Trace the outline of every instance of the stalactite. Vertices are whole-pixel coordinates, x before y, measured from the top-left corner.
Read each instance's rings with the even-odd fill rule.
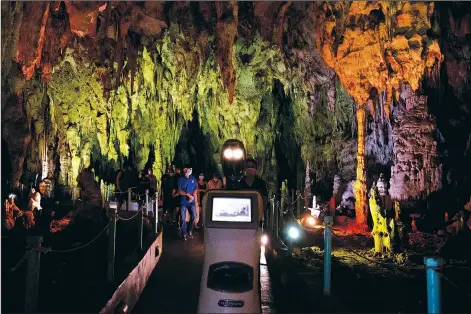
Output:
[[[277,19],[274,21],[275,27],[274,25],[273,36],[273,42],[279,46],[281,47],[282,43],[284,30],[285,22],[285,14],[288,9],[291,5],[293,1],[287,1],[287,2],[283,4],[279,10]]]
[[[358,146],[357,155],[357,161],[356,180],[354,184],[355,202],[355,207],[356,223],[359,228],[366,229],[367,225],[367,189],[366,182],[367,184],[366,171],[366,147],[365,142],[366,134],[366,111],[364,106],[360,106],[356,112],[358,135],[357,148]]]
[[[236,86],[236,71],[233,62],[233,54],[232,49],[235,38],[237,34],[238,16],[238,7],[237,3],[230,3],[227,11],[223,15],[223,4],[219,2],[216,2],[216,6],[218,13],[218,21],[216,26],[216,30],[218,37],[216,44],[218,61],[223,85],[227,90],[229,104],[232,104],[234,98],[234,94]]]
[[[336,76],[334,76],[332,80],[328,86],[328,91],[329,109],[332,113],[333,112],[335,111],[335,107],[336,93],[335,94],[336,88]]]
[[[39,148],[41,159],[41,180],[47,177],[48,173],[48,165],[49,167],[48,161],[48,157],[47,140],[45,134],[44,134],[40,136],[40,150]]]
[[[304,200],[304,206],[307,208],[311,206],[311,204],[309,204],[309,200],[311,199],[311,184],[310,171],[311,173],[310,162],[306,160],[305,181]]]
[[[23,63],[22,70],[27,80],[31,79],[34,73],[35,68],[38,68],[41,64],[41,58],[45,35],[46,24],[50,14],[49,6],[50,4],[46,2],[32,2],[30,3],[25,3],[25,10],[22,23],[19,42],[19,47],[17,55],[17,61]],[[31,49],[33,47],[36,49]]]

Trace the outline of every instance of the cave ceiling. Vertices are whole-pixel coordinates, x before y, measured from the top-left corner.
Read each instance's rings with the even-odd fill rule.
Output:
[[[377,107],[372,104],[381,95],[386,118],[390,115],[392,100],[399,100],[399,92],[403,83],[418,91],[424,77],[436,78],[444,59],[439,40],[440,32],[433,2],[373,2],[176,2],[94,1],[2,2],[2,137],[7,143],[12,160],[12,182],[18,184],[23,169],[43,171],[45,159],[48,173],[64,184],[73,184],[79,170],[100,159],[98,172],[104,178],[126,158],[131,158],[136,166],[142,170],[152,152],[154,169],[159,175],[172,159],[183,125],[192,119],[194,109],[199,112],[201,128],[211,150],[210,157],[217,161],[221,142],[235,136],[245,141],[249,154],[257,157],[264,169],[273,164],[273,143],[280,138],[277,117],[285,98],[291,103],[293,143],[299,145],[304,161],[326,152],[313,151],[307,144],[339,129],[350,130],[356,108],[368,107],[372,112]],[[454,88],[463,90],[469,71],[454,79]],[[44,151],[41,158],[35,157],[33,147]],[[470,33],[461,29],[454,23],[456,32]],[[459,65],[463,58],[448,67]]]

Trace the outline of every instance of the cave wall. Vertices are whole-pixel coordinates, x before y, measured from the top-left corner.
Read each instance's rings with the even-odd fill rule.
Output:
[[[428,113],[427,104],[427,97],[422,95],[418,96],[408,87],[404,87],[401,93],[401,99],[394,115],[394,123],[396,127],[393,130],[393,142],[394,164],[391,170],[390,189],[390,193],[393,199],[404,201],[416,199],[423,199],[435,191],[441,189],[442,183],[442,165],[438,157],[436,134],[436,123],[434,118]]]
[[[438,149],[443,165],[443,199],[448,203],[456,202],[457,198],[461,204],[457,207],[461,209],[469,198],[471,183],[471,87],[471,29],[471,4],[467,2],[439,2],[436,8],[436,15],[440,25],[440,46],[444,55],[444,61],[440,70],[439,80],[427,81],[425,85],[429,108],[436,120],[438,131]]]
[[[150,160],[157,177],[175,157],[175,149],[184,128],[197,111],[199,128],[207,143],[207,155],[214,161],[219,160],[221,143],[230,138],[243,140],[249,154],[259,161],[259,174],[272,182],[290,178],[290,187],[299,187],[304,178],[306,163],[317,181],[331,180],[339,172],[345,180],[356,179],[358,203],[366,207],[366,187],[376,169],[390,169],[391,185],[403,187],[408,176],[397,174],[401,167],[402,150],[415,150],[422,141],[412,142],[404,149],[401,128],[417,116],[426,119],[421,136],[432,151],[441,149],[434,136],[437,123],[447,139],[454,129],[448,126],[460,110],[468,114],[463,120],[469,122],[469,48],[469,16],[450,6],[412,2],[273,2],[2,2],[2,138],[8,146],[11,162],[11,180],[16,187],[23,172],[43,172],[61,184],[74,186],[78,173],[92,162],[96,174],[105,181],[112,182],[115,171],[126,158],[140,171]],[[408,110],[394,110],[408,102],[400,95],[404,83],[416,94],[425,96],[443,87],[442,76],[448,85],[444,93],[454,94],[457,111],[447,119],[441,116],[443,103],[430,96],[427,105]],[[406,188],[395,194],[398,198],[423,197],[440,187],[441,171],[433,153],[420,158],[424,182],[412,190]],[[464,132],[457,144],[462,148],[451,153],[456,160],[469,155],[469,128],[464,121],[460,126]],[[289,170],[300,175],[278,174],[275,170],[280,160],[285,160]],[[428,118],[429,109],[438,116]]]

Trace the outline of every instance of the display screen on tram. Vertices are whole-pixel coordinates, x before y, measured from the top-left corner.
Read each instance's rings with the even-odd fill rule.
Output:
[[[252,205],[251,198],[243,197],[214,197],[212,205],[212,221],[227,222],[252,222]]]

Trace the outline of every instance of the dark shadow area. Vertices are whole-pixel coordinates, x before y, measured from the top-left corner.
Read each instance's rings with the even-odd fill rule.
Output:
[[[282,84],[278,81],[276,81],[273,91],[273,97],[280,105],[278,109],[277,126],[277,135],[275,139],[275,153],[278,170],[278,178],[279,189],[284,180],[288,180],[288,190],[296,189],[300,186],[303,184],[297,181],[297,171],[300,164],[303,165],[300,155],[300,146],[296,141],[296,137],[294,128],[295,124],[295,119],[293,110],[291,100],[285,93]]]
[[[443,173],[442,178],[443,190],[442,205],[448,208],[450,216],[454,214],[452,210],[461,209],[470,196],[471,175],[471,90],[467,82],[470,78],[469,71],[464,78],[461,66],[469,63],[469,54],[465,53],[471,45],[470,34],[461,37],[457,32],[458,23],[467,23],[464,17],[471,9],[471,4],[467,2],[441,2],[436,5],[434,14],[440,26],[440,46],[445,59],[436,73],[425,77],[423,82],[424,92],[428,97],[428,107],[431,114],[435,117],[437,125],[436,138],[438,144],[437,148],[440,154],[439,162],[443,163]]]
[[[10,190],[9,181],[11,177],[12,167],[11,160],[8,148],[6,141],[2,138],[1,141],[1,150],[2,154],[1,159],[1,184],[2,190],[1,192],[2,200],[6,198]]]
[[[196,178],[199,173],[204,173],[206,180],[210,178],[214,172],[218,172],[217,162],[214,158],[212,150],[209,141],[200,127],[199,118],[200,120],[199,114],[196,109],[193,112],[193,119],[184,126],[179,140],[175,149],[175,153],[174,164],[178,167],[182,167],[186,164],[190,164],[193,169],[193,174]]]

